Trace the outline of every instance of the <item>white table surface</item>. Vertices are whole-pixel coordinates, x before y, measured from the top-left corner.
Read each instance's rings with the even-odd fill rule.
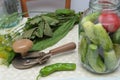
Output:
[[[77,67],[75,71],[66,71],[56,72],[46,77],[41,77],[40,80],[120,80],[120,69],[118,68],[115,72],[108,74],[100,75],[94,74],[88,71],[81,66],[79,57],[78,56],[78,45],[77,48],[73,51],[68,52],[64,54],[58,55],[60,56],[56,56],[50,57],[52,58],[48,61],[49,62],[43,65],[37,66],[36,66],[32,68],[24,70],[21,70],[15,69],[11,64],[10,67],[8,67],[1,65],[0,68],[0,80],[35,80],[35,79],[38,74],[40,69],[45,66],[48,65],[55,63],[60,63],[64,62],[69,63],[76,63]],[[77,45],[78,43],[78,26],[75,26],[74,29],[73,29],[61,40],[56,44],[53,46],[42,51],[46,52],[50,51],[49,50],[59,46],[61,45],[72,41],[76,43]]]

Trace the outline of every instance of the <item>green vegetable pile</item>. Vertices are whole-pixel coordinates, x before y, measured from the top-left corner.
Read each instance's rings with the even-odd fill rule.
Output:
[[[34,44],[31,50],[32,51],[39,51],[49,47],[55,44],[65,36],[74,26],[75,25],[79,22],[79,18],[81,18],[81,13],[75,13],[75,11],[74,10],[66,9],[59,9],[54,12],[42,13],[39,15],[34,16],[36,17],[28,18],[28,19],[26,23],[19,26],[22,26],[22,27],[20,27],[14,31],[9,31],[9,34],[1,35],[0,36],[0,64],[4,64],[9,65],[14,57],[15,55],[13,51],[11,45],[12,47],[12,41],[13,43],[16,39],[23,38],[32,40]],[[19,18],[17,17],[23,14],[18,15],[18,13],[13,13],[12,15],[8,16],[7,16],[1,20],[0,24],[0,28],[8,28],[13,26],[14,24],[12,22]],[[12,23],[11,25],[8,24]],[[23,25],[24,25],[25,25],[24,28]],[[16,23],[18,20],[15,22]]]
[[[0,35],[0,65],[4,64],[5,65],[9,66],[11,62],[15,55],[12,49],[11,45],[12,41],[10,40],[12,40],[9,36],[5,35]]]
[[[74,26],[76,24],[79,22],[79,17],[80,19],[81,15],[82,14],[78,13],[77,14],[73,11],[75,10],[65,9],[59,9],[54,12],[45,13],[40,15],[38,15],[32,18],[29,18],[24,28],[23,35],[22,33],[22,38],[24,38],[31,39],[34,43],[34,44],[31,50],[34,51],[38,50],[42,50],[53,45],[63,38]]]
[[[79,45],[79,55],[80,53],[82,63],[86,66],[87,69],[93,72],[98,73],[105,73],[113,71],[117,68],[118,64],[119,64],[118,61],[120,57],[120,49],[119,51],[120,45],[120,35],[119,37],[120,33],[120,28],[115,32],[111,34],[107,34],[109,33],[106,31],[101,23],[94,23],[96,19],[97,19],[100,14],[101,13],[95,12],[97,13],[93,13],[88,15],[82,19],[81,24],[81,28],[79,29],[82,29],[80,33],[80,34],[82,37],[81,41]]]

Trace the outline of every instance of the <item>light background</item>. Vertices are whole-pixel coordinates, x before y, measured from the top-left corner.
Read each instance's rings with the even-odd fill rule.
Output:
[[[64,8],[64,6],[65,0],[31,0],[27,2],[28,10],[31,11],[53,11],[58,8]],[[71,9],[74,9],[76,12],[83,11],[88,8],[89,0],[71,0]],[[3,3],[3,0],[0,0],[0,17],[4,15],[6,13],[2,11],[5,11],[3,10],[2,9],[3,5],[2,1]],[[31,12],[30,16],[37,15],[34,13],[35,14],[32,13]]]
[[[73,62],[77,64],[77,69],[75,71],[71,72],[64,72],[64,71],[59,73],[59,72],[52,74],[50,76],[43,78],[39,79],[42,80],[120,80],[120,68],[115,71],[114,73],[103,75],[99,75],[93,74],[89,72],[83,68],[82,68],[80,64],[77,50],[75,50],[75,52],[70,55],[66,54],[65,56],[61,56],[52,58],[47,65],[52,63],[61,62]],[[41,67],[45,66],[44,65],[39,67],[37,65],[37,67],[26,70],[19,70],[15,69],[12,65],[8,68],[4,66],[0,66],[0,80],[35,80],[36,75],[37,76],[39,71]],[[71,4],[71,9],[74,9],[76,12],[83,11],[88,8],[88,4],[89,0],[70,0],[72,1]],[[78,27],[75,27],[68,35],[57,44],[54,46],[50,48],[45,50],[45,51],[49,51],[47,50],[54,48],[59,45],[68,41],[73,41],[77,43],[78,29]],[[39,10],[37,9],[43,10],[41,9],[45,10],[49,10],[47,9],[45,9],[41,7],[38,6],[40,6],[38,2],[41,0],[35,0],[34,4],[30,4],[33,2],[28,2],[29,10]],[[64,0],[62,3],[62,0],[52,0],[53,2],[54,3],[50,3],[48,4],[53,4],[57,6],[58,7],[54,7],[56,8],[63,7],[64,3],[63,4]],[[0,0],[0,13],[2,13],[1,8],[1,3],[2,5],[1,1],[3,0]],[[47,1],[52,1],[50,0],[44,0]],[[44,4],[43,6],[45,6]]]

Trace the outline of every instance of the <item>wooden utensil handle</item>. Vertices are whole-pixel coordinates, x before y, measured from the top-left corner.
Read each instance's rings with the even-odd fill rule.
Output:
[[[69,51],[75,49],[76,48],[76,44],[73,42],[69,42],[71,43],[68,43],[59,47],[56,48],[49,51],[49,53],[53,55],[56,54],[63,52]]]

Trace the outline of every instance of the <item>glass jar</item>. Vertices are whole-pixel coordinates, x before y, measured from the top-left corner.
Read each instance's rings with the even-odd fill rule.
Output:
[[[79,51],[81,62],[84,68],[94,73],[102,74],[103,73],[108,73],[112,72],[117,69],[118,65],[119,67],[120,47],[120,16],[119,18],[120,14],[119,10],[120,4],[120,0],[90,0],[89,7],[83,14],[83,17],[81,21],[80,20],[79,35]]]
[[[19,23],[22,18],[21,12],[20,1],[18,0],[1,0],[0,3],[0,12],[1,10],[0,15],[0,29],[4,29],[13,27],[17,25]]]

